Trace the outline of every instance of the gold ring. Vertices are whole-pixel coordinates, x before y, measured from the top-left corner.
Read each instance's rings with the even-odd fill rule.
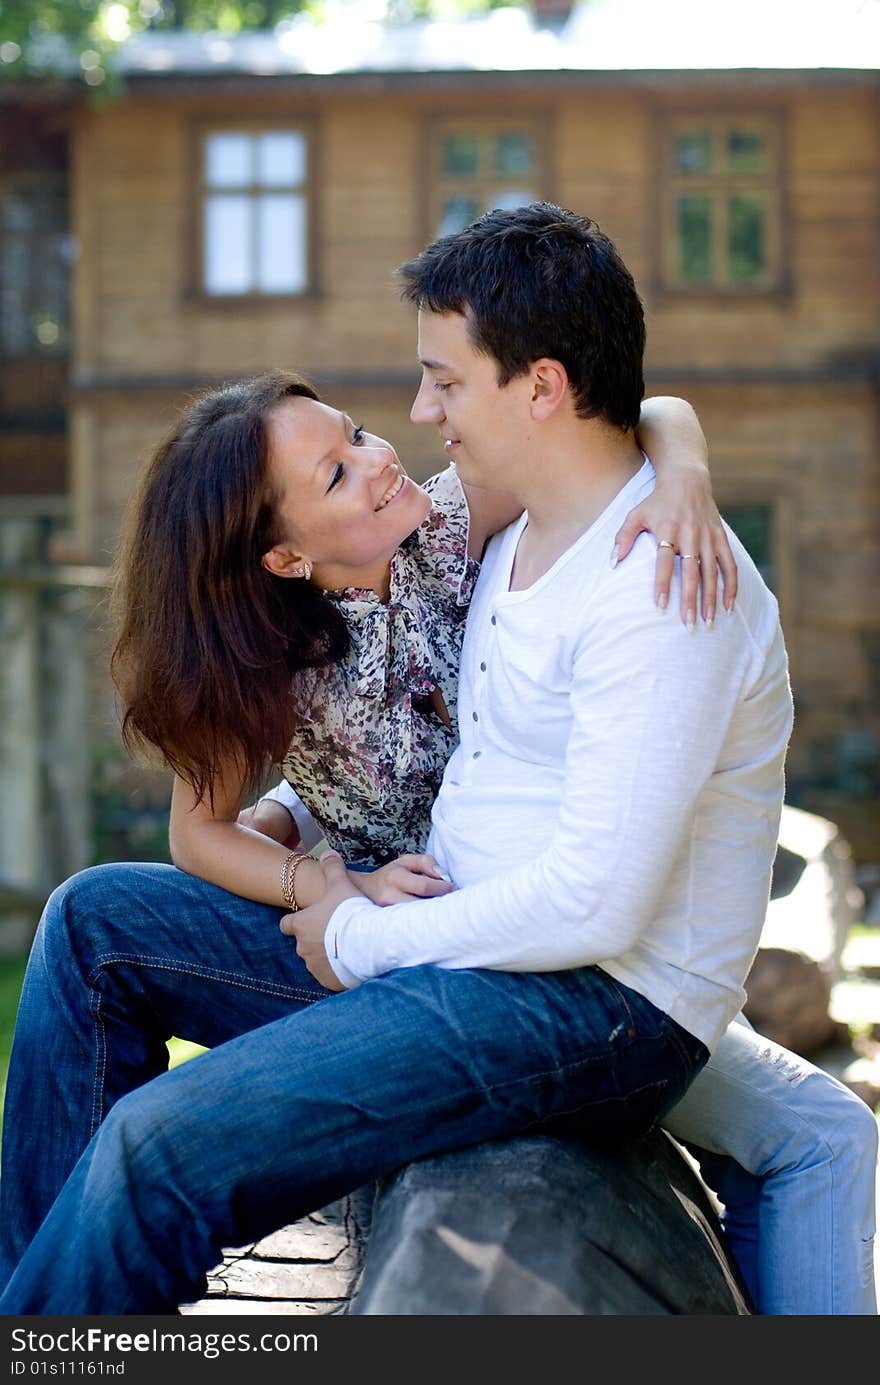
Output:
[[[667,540],[660,540],[658,543],[658,548],[666,548],[675,549],[675,544]]]
[[[687,554],[683,553],[679,555],[683,559],[694,559],[699,562],[701,561],[699,555],[693,554]]]

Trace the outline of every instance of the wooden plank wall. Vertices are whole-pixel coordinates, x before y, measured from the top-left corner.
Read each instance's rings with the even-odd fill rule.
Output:
[[[430,119],[452,114],[532,113],[546,123],[551,153],[541,193],[595,217],[616,241],[639,282],[648,313],[648,393],[682,393],[696,405],[709,438],[718,493],[724,503],[773,503],[780,598],[799,710],[790,773],[807,779],[821,749],[851,725],[877,725],[880,546],[880,482],[876,364],[880,342],[878,242],[878,95],[864,83],[806,84],[716,92],[659,87],[498,91],[480,96],[470,91],[314,95],[253,96],[235,107],[242,118],[312,119],[315,130],[319,292],[292,304],[211,304],[192,296],[187,278],[193,126],[228,114],[230,106],[191,97],[168,101],[131,97],[110,108],[82,113],[74,140],[73,184],[81,252],[77,270],[72,442],[75,509],[83,557],[104,559],[114,545],[121,511],[138,468],[193,383],[284,364],[337,382],[325,393],[374,430],[392,437],[415,475],[423,477],[443,464],[435,438],[407,421],[411,387],[416,382],[414,314],[399,304],[390,272],[430,236],[424,209],[424,149]],[[667,112],[729,109],[775,114],[781,130],[787,288],[754,298],[672,297],[658,286],[658,130]]]

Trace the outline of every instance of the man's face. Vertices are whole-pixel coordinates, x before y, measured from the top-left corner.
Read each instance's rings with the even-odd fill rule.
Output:
[[[412,422],[433,424],[438,428],[447,457],[455,464],[461,481],[490,489],[508,489],[511,482],[511,468],[528,443],[531,424],[529,406],[533,385],[529,375],[517,377],[501,388],[497,381],[497,364],[493,357],[478,352],[471,342],[466,318],[458,313],[437,314],[423,309],[419,312],[418,353],[423,378],[411,409]]]

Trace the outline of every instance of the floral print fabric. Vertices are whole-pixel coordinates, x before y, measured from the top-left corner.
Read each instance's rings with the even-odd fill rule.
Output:
[[[282,772],[322,828],[329,844],[350,863],[374,867],[407,851],[423,851],[430,824],[430,812],[447,761],[457,742],[456,717],[458,671],[465,619],[480,565],[467,554],[469,519],[466,498],[452,466],[424,483],[433,503],[429,516],[403,543],[392,560],[389,601],[385,603],[372,591],[351,589],[327,593],[343,614],[351,635],[351,647],[339,664],[298,674],[293,692],[301,708],[301,726],[283,761]],[[448,728],[429,701],[434,686],[441,692],[453,724]]]

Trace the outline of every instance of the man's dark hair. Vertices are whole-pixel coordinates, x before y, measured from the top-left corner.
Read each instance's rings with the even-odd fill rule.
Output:
[[[455,312],[467,317],[474,348],[496,359],[500,386],[525,373],[535,360],[545,356],[560,361],[568,373],[578,417],[600,417],[621,428],[635,428],[643,395],[644,311],[633,279],[612,243],[592,220],[548,203],[535,203],[512,210],[493,210],[459,232],[442,237],[399,268],[403,299],[435,313]]]

